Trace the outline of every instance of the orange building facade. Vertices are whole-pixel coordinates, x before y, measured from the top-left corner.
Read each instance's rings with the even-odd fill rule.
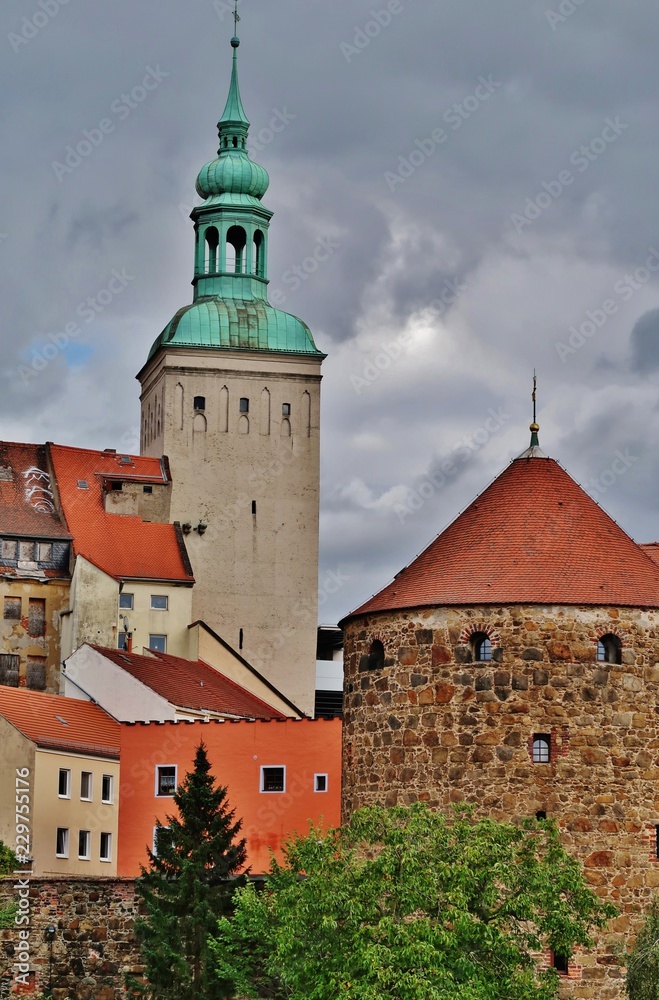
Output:
[[[269,872],[271,850],[279,860],[283,843],[294,833],[308,833],[309,821],[327,828],[340,823],[341,767],[341,721],[337,719],[280,720],[143,723],[121,725],[121,760],[118,875],[128,877],[139,875],[141,864],[147,865],[147,846],[153,850],[155,822],[167,825],[167,817],[176,814],[171,792],[192,768],[196,749],[203,738],[216,781],[227,786],[229,803],[243,823],[242,834],[247,840],[248,862],[253,876]]]

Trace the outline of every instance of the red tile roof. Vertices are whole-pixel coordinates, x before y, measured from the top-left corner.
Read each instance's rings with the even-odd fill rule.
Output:
[[[98,706],[89,702],[53,695],[1,686],[0,691],[0,714],[28,738],[41,747],[86,753],[99,756],[118,758],[120,749],[120,725]]]
[[[475,604],[545,604],[659,607],[659,566],[584,491],[554,460],[545,458],[518,458],[413,562],[384,589],[349,616],[411,607]]]
[[[61,505],[69,528],[74,538],[74,551],[116,579],[143,579],[194,583],[181,535],[173,525],[146,521],[137,516],[105,512],[103,483],[109,479],[148,484],[166,484],[168,479],[159,459],[127,455],[131,462],[122,464],[120,454],[74,448],[49,444],[49,449]],[[81,489],[78,482],[88,484]]]
[[[69,533],[56,513],[48,467],[45,446],[0,442],[0,530],[3,535],[22,536],[50,540],[70,538]]]
[[[652,543],[640,544],[642,549],[654,562],[659,563],[659,543],[656,542]]]
[[[199,711],[207,710],[241,718],[284,719],[284,715],[201,660],[193,661],[170,655],[154,652],[148,656],[93,645],[95,650],[116,664],[176,707]]]

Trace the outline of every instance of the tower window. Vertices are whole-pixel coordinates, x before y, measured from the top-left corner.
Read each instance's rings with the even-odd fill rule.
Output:
[[[552,966],[558,972],[564,974],[568,974],[568,956],[553,952],[552,955]]]
[[[534,734],[532,746],[532,759],[534,763],[546,763],[550,762],[551,754],[551,736],[548,734]]]
[[[246,232],[242,227],[233,225],[228,229],[226,240],[226,271],[241,274],[245,272],[245,260]]]
[[[476,662],[490,662],[492,659],[492,647],[490,638],[485,632],[475,632],[470,639],[470,643],[472,651],[473,660]]]
[[[612,664],[620,664],[622,661],[622,645],[620,639],[615,635],[611,634],[607,634],[598,639],[597,650],[597,658],[598,662],[604,662]]]
[[[282,416],[287,417],[291,416],[291,404],[289,403],[285,403],[283,404],[282,405]]]
[[[384,667],[385,653],[383,643],[379,640],[374,640],[371,645],[369,653],[369,669],[372,670],[382,669]]]
[[[207,274],[212,274],[217,272],[218,266],[218,257],[219,235],[218,230],[214,227],[210,227],[205,234],[206,251],[205,258],[205,270]]]
[[[205,397],[201,396],[195,396],[193,402],[193,407],[195,411],[205,411],[206,402]]]
[[[249,398],[241,398],[239,405],[239,413],[249,413]]]
[[[257,230],[254,235],[253,248],[253,273],[258,277],[264,277],[264,238],[263,233],[259,230]]]

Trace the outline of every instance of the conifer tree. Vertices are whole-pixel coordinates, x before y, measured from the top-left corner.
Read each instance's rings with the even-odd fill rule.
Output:
[[[143,898],[146,915],[136,923],[136,933],[141,942],[149,993],[156,1000],[223,1000],[231,994],[226,983],[218,978],[208,948],[209,933],[216,929],[218,919],[231,913],[233,892],[244,880],[246,856],[245,841],[237,839],[242,823],[229,807],[226,787],[215,787],[205,746],[202,741],[196,751],[193,770],[188,773],[172,798],[181,818],[167,816],[166,824],[157,822],[155,852],[148,851],[150,864],[138,881],[138,893]]]
[[[657,1000],[659,996],[659,900],[655,899],[645,921],[640,930],[633,947],[626,955],[627,967],[626,988],[627,996],[632,1000]]]

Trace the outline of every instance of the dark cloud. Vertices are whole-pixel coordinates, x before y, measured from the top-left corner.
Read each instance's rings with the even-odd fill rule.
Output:
[[[270,286],[286,295],[284,307],[310,323],[320,347],[328,352],[323,389],[322,571],[346,564],[350,581],[323,608],[324,619],[337,618],[386,582],[440,531],[528,442],[530,374],[538,368],[542,445],[594,491],[619,451],[635,448],[639,456],[599,499],[625,527],[642,539],[655,537],[659,421],[650,374],[658,368],[659,290],[654,274],[642,282],[633,277],[657,243],[659,204],[655,196],[659,146],[656,43],[659,9],[648,0],[622,6],[614,0],[586,1],[564,20],[551,19],[552,0],[448,0],[441,4],[404,0],[387,26],[373,26],[374,0],[247,1],[241,4],[241,83],[258,159],[271,173],[266,204],[275,211],[270,242]],[[68,0],[44,26],[37,0],[5,0],[0,13],[0,118],[3,130],[3,185],[0,200],[0,320],[2,437],[130,448],[139,422],[137,372],[156,336],[191,294],[194,181],[199,168],[216,154],[215,124],[224,104],[230,69],[231,18],[224,0],[113,0],[112,4]],[[408,517],[395,510],[429,479],[501,407],[509,417]],[[132,276],[123,293],[90,323],[80,322],[79,307],[105,287],[114,269]],[[72,343],[26,382],[19,369],[75,321],[81,326]],[[285,277],[325,237],[339,244],[323,267],[296,288]],[[56,167],[88,132],[99,144],[67,173]],[[151,71],[161,82],[133,108],[124,98]],[[279,111],[290,119],[284,131],[269,136],[267,125]],[[436,300],[456,279],[466,287],[439,308]],[[591,325],[608,300],[615,304],[604,323]],[[104,119],[114,127],[99,141],[96,130]]]

